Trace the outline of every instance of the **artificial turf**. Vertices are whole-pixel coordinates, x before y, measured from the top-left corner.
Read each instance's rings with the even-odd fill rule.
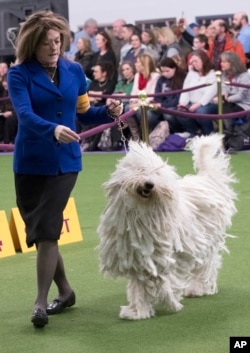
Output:
[[[150,353],[229,353],[229,336],[250,336],[250,277],[249,273],[250,253],[249,227],[250,223],[250,187],[249,178],[250,154],[242,152],[232,156],[231,160],[232,168],[239,181],[235,186],[238,196],[237,206],[238,212],[233,221],[233,227],[228,231],[238,237],[234,239],[229,238],[227,244],[231,255],[223,254],[223,265],[219,275],[219,291],[218,295],[199,298],[187,298],[183,300],[184,308],[180,313],[169,314],[161,305],[157,307],[155,318],[133,322],[119,320],[119,305],[126,305],[126,281],[122,279],[114,280],[103,276],[98,269],[98,253],[96,249],[98,242],[96,230],[100,214],[105,206],[105,199],[101,185],[115,168],[116,161],[123,156],[119,153],[87,154],[83,156],[84,170],[80,175],[72,195],[75,199],[78,214],[84,238],[82,242],[61,246],[61,251],[63,255],[69,279],[77,295],[77,304],[59,315],[49,317],[49,325],[42,329],[34,329],[30,320],[36,293],[35,253],[20,254],[0,259],[1,276],[0,283],[0,353]],[[0,158],[0,210],[5,210],[9,218],[11,208],[16,207],[15,202],[12,168],[12,155],[2,154]],[[180,175],[192,172],[191,154],[187,151],[177,153],[162,153],[161,156],[175,166]],[[56,295],[56,288],[52,286],[49,300]]]

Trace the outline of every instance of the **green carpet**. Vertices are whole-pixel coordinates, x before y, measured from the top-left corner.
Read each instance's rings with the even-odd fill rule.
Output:
[[[180,313],[168,314],[161,305],[157,307],[156,318],[134,322],[120,320],[118,316],[120,305],[126,305],[126,281],[122,279],[116,280],[104,277],[98,270],[98,255],[95,249],[98,243],[96,231],[100,214],[105,206],[105,201],[101,184],[108,178],[121,154],[88,154],[83,157],[84,170],[80,175],[76,186],[72,195],[75,199],[84,238],[83,242],[60,246],[64,258],[68,276],[77,296],[77,304],[60,315],[49,318],[49,325],[43,329],[34,329],[30,322],[30,317],[36,293],[35,253],[24,254],[19,253],[11,257],[0,259],[1,276],[0,285],[0,353],[169,353],[229,353],[229,336],[250,336],[250,277],[249,273],[250,253],[249,229],[250,223],[249,209],[250,201],[250,186],[249,179],[250,153],[240,153],[232,156],[232,168],[235,172],[239,181],[235,187],[240,197],[237,203],[238,213],[234,218],[230,233],[236,235],[237,239],[228,239],[229,254],[223,255],[223,266],[219,275],[219,291],[218,295],[183,300],[184,308]],[[0,210],[5,210],[9,218],[11,208],[16,207],[14,193],[11,155],[0,155]],[[192,172],[191,154],[187,152],[179,153],[162,153],[162,157],[177,167],[177,172],[181,175]],[[56,288],[52,287],[49,299],[53,299],[56,294]]]

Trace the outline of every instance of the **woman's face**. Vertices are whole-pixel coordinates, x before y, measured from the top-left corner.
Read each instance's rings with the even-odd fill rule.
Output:
[[[161,72],[162,76],[168,79],[170,79],[175,75],[176,69],[177,68],[164,67],[160,67]]]
[[[142,42],[147,45],[150,41],[151,39],[150,35],[149,34],[149,33],[144,31],[144,33],[143,31],[141,36],[142,38]]]
[[[96,37],[96,45],[99,50],[106,47],[106,42],[107,42],[105,38],[100,34],[97,34]]]
[[[84,51],[85,47],[84,49],[84,43],[82,39],[80,37],[77,42],[77,50],[80,51]]]
[[[132,48],[137,49],[141,46],[141,42],[138,36],[136,35],[132,35],[131,40],[131,44]]]
[[[142,73],[143,73],[143,66],[139,58],[138,57],[135,63],[135,67],[137,72]]]
[[[224,72],[230,70],[231,66],[231,64],[222,57],[221,60],[221,64],[220,62],[221,66],[221,71]]]
[[[191,57],[190,64],[194,71],[201,72],[202,72],[203,68],[203,63],[200,57],[199,57],[195,55],[194,55]]]
[[[123,77],[127,80],[130,80],[133,76],[133,71],[130,65],[126,64],[125,63],[122,67],[122,71],[121,69]]]
[[[60,33],[58,31],[50,29],[51,30],[48,30],[46,38],[42,41],[38,47],[35,53],[37,60],[44,66],[51,67],[55,67],[57,64],[58,59],[60,55],[61,43],[60,37]]]

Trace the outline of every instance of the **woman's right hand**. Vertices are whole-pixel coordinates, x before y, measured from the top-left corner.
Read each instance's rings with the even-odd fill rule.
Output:
[[[67,127],[63,125],[59,125],[55,128],[54,133],[54,135],[56,139],[59,143],[63,143],[67,144],[73,142],[79,142],[80,140],[80,138],[78,134],[74,131]]]

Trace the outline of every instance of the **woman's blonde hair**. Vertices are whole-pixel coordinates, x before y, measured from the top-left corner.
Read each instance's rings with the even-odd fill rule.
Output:
[[[143,76],[148,79],[150,78],[152,72],[156,72],[157,71],[155,61],[152,57],[151,55],[144,53],[139,55],[138,56],[138,60],[140,60],[141,64],[143,67]]]
[[[158,33],[158,37],[159,35],[163,35],[162,36],[165,40],[165,44],[168,45],[172,44],[173,43],[178,42],[177,38],[172,29],[168,27],[164,27],[160,28],[160,29]]]
[[[25,22],[21,24],[19,32],[16,41],[16,60],[19,64],[25,61],[33,59],[35,55],[37,48],[40,44],[46,37],[48,31],[52,29],[60,33],[61,46],[60,53],[62,56],[66,49],[68,42],[69,44],[70,30],[69,25],[67,20],[62,16],[51,11],[38,11],[30,15]]]
[[[84,46],[84,52],[87,53],[92,52],[92,49],[90,39],[86,37],[81,37],[77,40],[81,40]]]

